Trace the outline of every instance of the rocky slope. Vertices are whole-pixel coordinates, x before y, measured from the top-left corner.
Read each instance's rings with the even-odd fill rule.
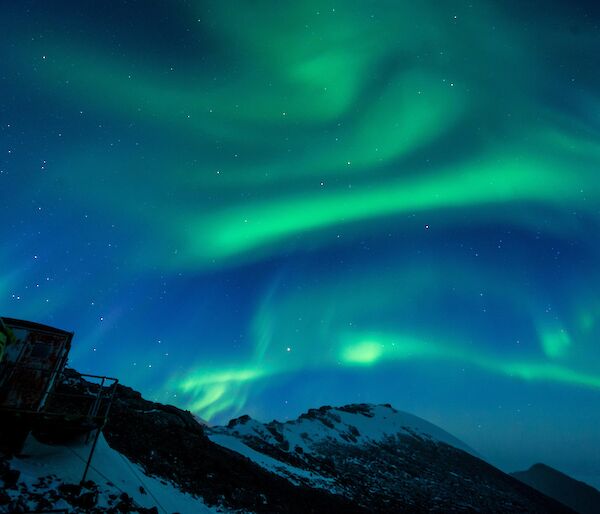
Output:
[[[81,441],[56,444],[29,443],[29,456],[0,459],[0,480],[8,492],[0,496],[0,512],[22,512],[36,508],[66,508],[68,512],[245,512],[268,513],[463,512],[572,512],[567,508],[479,459],[472,450],[451,435],[419,418],[394,410],[391,406],[353,405],[337,408],[325,407],[311,410],[294,422],[262,424],[246,416],[231,421],[228,427],[207,428],[198,423],[192,414],[174,407],[147,401],[130,388],[119,386],[107,425],[88,482],[81,487],[77,483],[81,468],[81,458],[88,449]],[[69,388],[87,387],[73,371],[69,380]],[[66,456],[79,453],[79,472]]]

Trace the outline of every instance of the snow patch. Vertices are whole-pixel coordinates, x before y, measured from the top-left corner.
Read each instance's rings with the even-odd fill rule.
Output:
[[[112,449],[101,434],[98,442],[87,478],[99,485],[98,508],[106,507],[115,501],[110,497],[124,492],[131,496],[137,505],[148,508],[155,506],[161,512],[188,514],[210,514],[224,511],[211,508],[204,504],[202,499],[181,491],[173,484],[161,479],[145,475],[141,467],[131,462],[123,455]],[[92,442],[81,441],[67,445],[49,445],[41,443],[30,436],[25,446],[21,457],[10,460],[11,468],[20,470],[19,482],[23,482],[29,489],[39,489],[39,481],[41,477],[53,476],[45,486],[49,489],[63,483],[78,484],[81,480]],[[59,500],[52,508],[70,508],[63,500]]]

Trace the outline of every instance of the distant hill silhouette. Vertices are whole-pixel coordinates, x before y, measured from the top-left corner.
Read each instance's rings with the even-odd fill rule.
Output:
[[[544,464],[539,463],[532,466],[526,471],[517,472],[511,473],[512,476],[543,493],[548,496],[553,498],[570,507],[581,514],[600,514],[600,491],[585,483],[574,479],[563,473]]]

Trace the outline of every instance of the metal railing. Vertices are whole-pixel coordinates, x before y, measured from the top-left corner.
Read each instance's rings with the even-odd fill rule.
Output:
[[[86,421],[95,426],[105,424],[116,390],[118,379],[109,377],[89,374],[79,374],[66,370],[57,373],[53,370],[48,370],[17,363],[4,363],[12,369],[5,371],[9,377],[0,387],[0,411],[17,413],[34,416],[38,415],[46,419],[55,417],[67,421]],[[51,386],[46,388],[46,383]]]
[[[50,391],[43,410],[45,414],[78,414],[87,418],[98,419],[107,418],[116,390],[118,379],[104,376],[85,374],[70,377],[66,376],[68,372],[63,372],[59,375],[54,388]],[[75,406],[75,412],[66,409]],[[68,402],[69,398],[75,402]],[[85,409],[86,403],[89,408]]]

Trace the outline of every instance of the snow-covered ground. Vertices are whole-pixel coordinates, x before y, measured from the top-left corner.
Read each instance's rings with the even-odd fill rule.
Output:
[[[126,493],[141,507],[157,507],[159,512],[189,514],[203,514],[223,512],[223,509],[214,509],[207,506],[200,499],[181,491],[174,485],[163,480],[145,475],[141,468],[110,447],[101,434],[98,442],[87,479],[95,482],[98,486],[98,500],[96,506],[101,509],[114,504],[114,497]],[[19,482],[24,482],[28,489],[42,493],[46,490],[55,489],[62,483],[78,484],[81,479],[90,448],[91,442],[87,444],[83,441],[67,445],[45,445],[30,437],[25,446],[22,457],[11,459],[10,466],[20,472]],[[51,508],[58,509],[66,508],[69,512],[75,512],[64,499],[59,499]],[[19,495],[20,491],[6,491],[13,497]],[[41,484],[40,477],[52,477]],[[30,505],[33,511],[36,505]]]
[[[209,434],[209,439],[213,442],[236,452],[246,457],[267,470],[286,478],[295,485],[306,483],[313,485],[317,483],[322,487],[332,490],[333,480],[320,475],[311,471],[302,469],[280,461],[253,449],[236,437],[223,434]]]

